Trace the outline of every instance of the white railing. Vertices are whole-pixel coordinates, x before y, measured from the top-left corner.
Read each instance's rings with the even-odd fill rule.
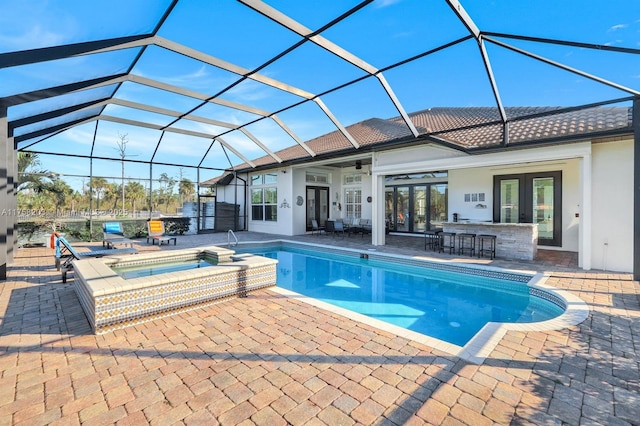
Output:
[[[229,248],[234,247],[238,245],[238,239],[233,230],[228,230],[228,247],[231,247]],[[233,237],[234,241],[234,242],[233,246],[232,245],[231,237]]]

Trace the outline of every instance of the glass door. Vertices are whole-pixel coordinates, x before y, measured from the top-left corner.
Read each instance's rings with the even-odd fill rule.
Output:
[[[391,186],[385,188],[385,216],[389,231],[415,233],[423,233],[427,230],[442,228],[442,222],[447,221],[448,199],[448,183],[429,184],[402,186]]]
[[[391,231],[395,231],[395,191],[393,187],[386,187],[385,190],[385,215],[386,229]]]
[[[502,179],[500,182],[500,218],[499,223],[520,223],[520,178],[515,178],[513,179]]]
[[[562,198],[561,189],[562,174],[558,172],[533,173],[513,175],[494,176],[494,221],[502,223],[538,223],[538,245],[561,246],[562,213],[561,204]]]
[[[396,231],[401,232],[410,232],[410,211],[409,188],[408,186],[396,187]]]
[[[429,230],[442,228],[442,223],[447,220],[448,202],[448,184],[433,184],[429,186],[430,190],[429,205]]]
[[[554,240],[554,209],[554,177],[545,177],[543,178],[532,178],[531,182],[532,190],[532,223],[538,223],[538,234],[540,240]]]
[[[415,186],[413,189],[413,199],[412,203],[413,207],[411,216],[413,217],[413,227],[412,231],[418,233],[422,233],[426,230],[427,224],[426,218],[427,208],[427,186]]]
[[[329,189],[325,187],[319,187],[307,186],[307,209],[306,225],[307,231],[312,229],[312,221],[313,219],[317,220],[320,227],[324,227],[329,214]]]

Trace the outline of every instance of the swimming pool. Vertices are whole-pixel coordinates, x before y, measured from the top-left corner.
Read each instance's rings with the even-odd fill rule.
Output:
[[[271,247],[242,248],[237,250],[258,254],[278,260],[277,275],[277,286],[304,296],[445,342],[460,349],[478,337],[484,329],[496,330],[495,324],[517,324],[525,326],[535,323],[548,323],[565,314],[566,301],[552,292],[528,285],[535,275],[486,270],[472,270],[468,268],[437,264],[435,269],[423,267],[423,262],[397,258],[387,258],[361,253],[351,253],[347,256],[331,253],[335,248],[318,251],[304,248],[279,245]],[[481,344],[486,343],[487,336],[483,337]]]
[[[216,261],[211,258],[195,258],[197,259],[192,259],[177,261],[172,261],[154,264],[138,264],[129,266],[113,267],[111,269],[124,279],[131,279],[151,276],[173,272],[186,271],[215,265]]]

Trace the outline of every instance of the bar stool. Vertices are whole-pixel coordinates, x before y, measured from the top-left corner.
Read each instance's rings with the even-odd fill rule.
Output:
[[[445,249],[449,249],[449,254],[455,253],[455,244],[456,232],[439,232],[439,243],[438,252],[444,253]]]
[[[427,247],[434,251],[439,247],[439,235],[442,231],[442,229],[435,229],[431,230],[425,230],[424,234],[425,238],[425,250],[427,250]]]
[[[486,254],[490,255],[490,258],[493,259],[495,258],[496,245],[496,235],[479,234],[478,237],[479,248],[478,253],[478,257],[482,257]]]
[[[475,253],[475,246],[476,234],[470,233],[459,233],[458,236],[458,255],[464,255],[466,250],[468,250],[470,256],[473,256]]]

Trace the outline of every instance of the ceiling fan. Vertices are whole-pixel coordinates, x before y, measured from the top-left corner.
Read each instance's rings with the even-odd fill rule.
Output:
[[[369,176],[371,176],[372,172],[371,173],[371,169],[370,165],[368,169],[365,173],[365,171],[362,171],[362,161],[360,160],[356,160],[355,163],[355,168],[357,172],[355,173],[360,174],[365,174]]]

